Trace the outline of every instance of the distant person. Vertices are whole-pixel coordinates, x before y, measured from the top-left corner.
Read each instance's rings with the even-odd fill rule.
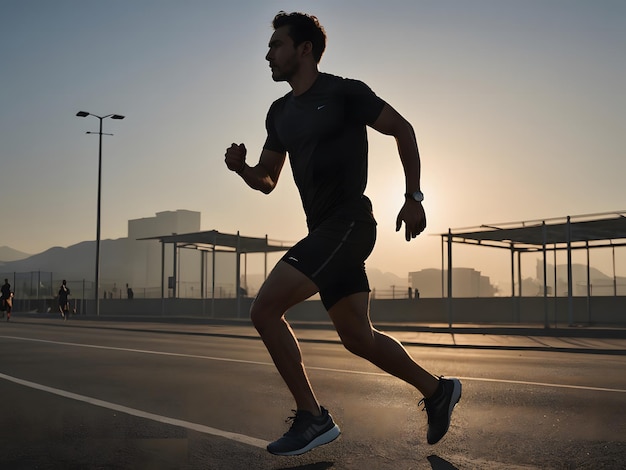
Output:
[[[8,279],[5,279],[0,291],[1,292],[0,297],[1,308],[2,312],[6,312],[7,317],[7,321],[10,321],[12,309],[12,300],[13,294],[11,290],[11,286],[8,281]]]
[[[66,280],[63,280],[60,288],[58,294],[58,300],[59,310],[64,320],[67,320],[70,312],[69,309],[69,300],[70,290],[67,286]]]
[[[369,286],[364,263],[374,246],[377,231],[371,203],[364,194],[367,178],[367,126],[395,138],[405,177],[396,184],[397,195],[404,195],[404,201],[396,220],[396,232],[405,224],[405,237],[408,242],[427,227],[420,188],[420,161],[415,135],[411,124],[362,82],[319,72],[318,64],[325,49],[326,35],[316,17],[303,14],[279,12],[273,20],[273,31],[266,56],[274,82],[286,81],[292,90],[272,104],[266,117],[267,136],[257,165],[249,166],[246,162],[247,151],[244,144],[232,144],[225,154],[226,166],[241,177],[248,186],[267,194],[275,188],[287,155],[307,218],[308,234],[282,257],[263,284],[251,308],[251,319],[295,401],[296,409],[289,431],[266,447],[269,452],[279,455],[298,455],[334,440],[341,433],[329,412],[319,404],[304,367],[298,342],[284,315],[293,306],[318,293],[346,349],[415,387],[423,396],[428,418],[427,443],[436,444],[448,431],[453,409],[461,397],[460,380],[436,377],[419,366],[397,340],[373,328],[369,315]]]
[[[127,292],[127,297],[130,301],[131,300],[134,298],[134,294],[133,289],[128,285],[130,284],[126,284]]]

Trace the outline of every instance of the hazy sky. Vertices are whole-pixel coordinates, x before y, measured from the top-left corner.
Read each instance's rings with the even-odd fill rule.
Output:
[[[370,132],[370,176],[368,189],[379,224],[378,244],[367,265],[404,276],[409,271],[441,266],[440,234],[454,228],[626,209],[626,91],[626,2],[622,0],[366,0],[269,1],[149,0],[1,0],[0,7],[0,192],[3,214],[0,243],[30,254],[95,238],[98,141],[96,119],[74,117],[79,109],[100,115],[125,114],[125,121],[105,120],[103,141],[102,239],[126,237],[128,219],[149,217],[160,211],[186,209],[202,212],[202,228],[295,242],[307,232],[300,202],[287,164],[277,188],[269,197],[250,189],[223,165],[224,151],[233,142],[245,142],[251,164],[256,163],[265,137],[264,120],[270,103],[288,91],[287,83],[273,83],[265,57],[273,16],[280,10],[315,13],[327,31],[328,45],[320,70],[362,80],[410,121],[416,130],[423,163],[422,185],[429,224],[426,233],[409,244],[394,229],[396,214],[403,201],[403,175],[393,139]],[[509,252],[456,248],[458,266],[472,266],[496,279],[509,276]],[[617,274],[626,275],[626,256],[620,255]],[[597,262],[606,262],[607,254],[594,255]],[[530,261],[526,273],[534,275],[535,263]]]

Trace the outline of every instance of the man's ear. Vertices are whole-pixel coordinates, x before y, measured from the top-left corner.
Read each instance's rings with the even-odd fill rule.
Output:
[[[301,54],[303,57],[308,55],[312,55],[312,52],[313,46],[311,41],[304,41],[304,42],[300,44],[299,48],[301,49]]]

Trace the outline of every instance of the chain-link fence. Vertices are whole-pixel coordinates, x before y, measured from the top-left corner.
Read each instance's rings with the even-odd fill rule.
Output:
[[[11,286],[11,290],[14,294],[13,307],[15,311],[47,312],[58,309],[58,292],[64,279],[55,273],[42,271],[0,273],[2,283],[6,280]],[[70,291],[70,307],[78,313],[85,311],[84,300],[94,297],[93,281],[67,279],[66,284]]]
[[[42,271],[32,271],[30,272],[14,272],[0,273],[0,284],[6,279],[11,286],[11,290],[14,294],[14,310],[19,311],[46,312],[58,310],[58,292],[64,279],[70,291],[70,307],[77,313],[85,312],[85,300],[94,300],[95,296],[94,282],[86,279],[66,279],[57,273]],[[222,299],[232,299],[236,297],[236,287],[234,283],[220,283],[206,285],[203,290],[201,282],[183,281],[177,281],[176,298],[195,299],[209,298]],[[131,297],[139,299],[156,299],[161,298],[163,292],[160,286],[141,286],[137,287],[102,279],[99,294],[101,299],[127,299]],[[250,297],[256,294],[255,290],[242,288],[241,293],[243,297]],[[164,298],[173,298],[174,289],[170,288],[165,288],[164,293]]]

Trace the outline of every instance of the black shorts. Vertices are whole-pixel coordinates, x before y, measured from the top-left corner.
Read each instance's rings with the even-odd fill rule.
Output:
[[[323,305],[328,310],[341,299],[349,295],[361,292],[371,292],[365,270],[365,261],[373,249],[376,237],[376,222],[357,221],[337,217],[328,219],[292,248],[281,259],[296,268],[310,279],[317,285]]]

